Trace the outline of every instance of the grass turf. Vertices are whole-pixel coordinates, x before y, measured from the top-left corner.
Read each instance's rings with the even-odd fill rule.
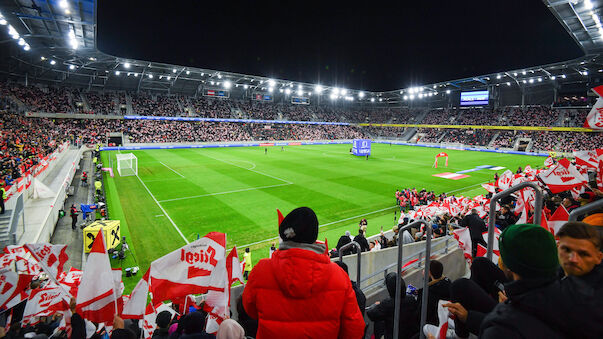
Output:
[[[251,243],[254,263],[266,256],[273,238],[278,236],[276,207],[286,214],[298,206],[308,206],[315,210],[321,226],[318,239],[327,238],[331,248],[347,229],[354,235],[360,218],[368,219],[368,235],[377,234],[381,228],[390,229],[396,222],[394,193],[397,188],[414,187],[472,197],[486,192],[479,184],[491,180],[495,171],[485,169],[468,173],[469,177],[457,181],[431,176],[438,173],[466,170],[482,165],[505,166],[513,171],[519,166],[541,166],[544,158],[540,157],[466,151],[447,150],[450,159],[448,168],[432,168],[434,156],[442,150],[417,147],[380,144],[373,144],[372,154],[369,159],[349,155],[350,145],[288,146],[282,152],[280,147],[269,147],[266,155],[263,147],[157,150],[132,151],[138,159],[138,176],[120,177],[117,172],[114,152],[102,152],[102,160],[106,168],[111,156],[115,175],[112,179],[105,173],[105,187],[110,218],[122,220],[121,233],[127,237],[132,253],[123,263],[113,260],[114,267],[140,265],[142,275],[152,261],[184,245],[184,237],[190,242],[212,230],[227,233],[227,247],[236,246],[242,250]],[[124,278],[126,292],[130,291],[138,280],[139,275],[135,278]]]

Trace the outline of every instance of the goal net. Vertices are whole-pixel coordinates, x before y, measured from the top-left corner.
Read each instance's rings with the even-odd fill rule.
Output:
[[[127,153],[125,154],[116,154],[117,165],[117,169],[120,176],[130,176],[137,175],[138,171],[137,161],[137,157],[131,153]]]

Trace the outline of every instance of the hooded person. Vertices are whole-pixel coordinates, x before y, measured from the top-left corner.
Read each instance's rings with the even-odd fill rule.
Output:
[[[225,319],[219,326],[219,328],[217,332],[216,339],[245,339],[245,333],[243,327],[234,320],[230,319]]]
[[[161,311],[157,316],[155,321],[157,326],[152,335],[152,339],[167,339],[169,336],[169,326],[172,318],[172,314],[168,311]]]
[[[336,264],[331,262],[327,254],[325,244],[316,242],[318,234],[318,220],[313,210],[307,207],[301,207],[295,209],[286,216],[279,225],[279,235],[283,241],[271,258],[259,260],[250,274],[248,282],[243,292],[243,306],[250,318],[258,320],[257,339],[286,337],[291,338],[362,338],[365,325],[349,278]]]
[[[205,314],[201,312],[196,311],[190,313],[183,317],[178,326],[182,326],[182,334],[179,339],[212,339],[215,337],[213,335],[209,334],[204,331],[205,325]]]
[[[385,327],[384,332],[385,339],[393,339],[393,332],[395,305],[396,283],[397,274],[393,272],[389,272],[385,279],[385,283],[389,296],[385,299],[375,304],[367,309],[367,315],[369,319],[375,322],[384,322]],[[419,323],[419,318],[418,303],[415,298],[406,294],[406,284],[403,278],[401,278],[401,288],[402,296],[400,306],[399,331],[399,338],[410,338],[418,333]],[[380,335],[375,335],[375,337],[380,337]]]

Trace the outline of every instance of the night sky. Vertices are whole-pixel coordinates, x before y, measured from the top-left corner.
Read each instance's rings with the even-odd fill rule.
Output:
[[[286,1],[280,2],[191,0],[187,1],[105,1],[98,3],[98,48],[115,56],[191,66],[355,89],[374,91],[390,90],[572,59],[583,55],[582,51],[542,2],[535,0],[400,1],[389,3],[366,1],[359,5],[350,2],[332,2]]]

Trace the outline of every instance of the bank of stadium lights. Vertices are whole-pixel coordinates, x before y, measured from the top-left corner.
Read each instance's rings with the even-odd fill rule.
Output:
[[[267,81],[269,86],[272,87],[274,87],[276,84],[274,80],[272,79],[270,79]],[[263,81],[261,81],[260,83],[261,85]]]
[[[585,8],[590,10],[593,9],[593,5],[591,1],[589,0],[584,0],[584,2],[583,3]]]
[[[370,101],[374,103],[375,102],[375,98],[371,98]]]
[[[511,83],[509,82],[505,83],[508,85],[506,86],[511,86]]]
[[[290,88],[286,88],[285,90],[285,94],[287,95],[291,94],[291,89]]]
[[[516,77],[519,75],[517,74],[519,73],[515,72],[512,74]]]
[[[223,86],[225,89],[229,89],[233,86],[232,85],[231,81],[227,80],[225,82],[224,80]]]
[[[186,73],[186,75],[190,75],[190,71],[187,70]]]
[[[538,78],[538,80],[537,78],[538,82],[542,82],[542,78]]]
[[[566,79],[566,75],[564,74],[563,74],[560,76],[564,79]]]
[[[555,80],[557,78],[554,76],[550,76],[551,81],[552,80]]]
[[[361,92],[358,93],[358,97],[361,98],[363,98],[365,95],[365,93],[361,91]]]
[[[528,73],[525,71],[526,70],[522,71],[522,75],[526,75]]]
[[[314,91],[319,94],[323,91],[323,87],[321,85],[317,85],[314,87]]]
[[[176,73],[178,71],[175,69],[176,68],[172,69],[172,73]]]
[[[284,91],[281,87],[279,90],[280,93],[283,93]]]
[[[529,82],[530,84],[534,83],[534,79],[532,78],[533,79],[529,79]]]
[[[115,71],[115,75],[118,76],[120,75],[120,71]]]
[[[331,91],[331,95],[334,95],[336,97],[338,96],[340,92],[339,88],[333,88]]]
[[[347,94],[347,90],[345,89],[340,89],[340,93],[343,97],[344,96]]]
[[[522,79],[522,83],[525,84],[528,82],[524,79],[523,81]]]
[[[499,79],[503,78],[502,77],[499,73],[496,78]]]
[[[297,92],[297,95],[302,96],[303,94],[303,92],[300,88]]]
[[[166,80],[167,78],[167,81],[169,81],[171,80],[171,76],[167,76]]]
[[[134,77],[138,77],[138,73],[134,73]]]
[[[446,94],[450,94],[452,92],[450,90],[446,90]]]
[[[408,96],[406,95],[404,95],[403,98],[403,100],[408,100]]]
[[[416,95],[412,94],[408,96],[410,97],[409,98],[410,100],[414,100],[415,96]]]
[[[244,86],[243,84],[243,87],[246,91],[249,87],[246,83]]]
[[[271,94],[274,90],[274,88],[273,87],[269,87],[268,90]]]
[[[151,79],[153,79],[153,74],[148,74],[148,78]]]
[[[129,62],[125,62],[124,64],[124,68],[129,69],[131,65]]]
[[[331,100],[335,100],[338,96],[334,93],[332,92],[329,97],[330,97]]]
[[[583,76],[587,76],[588,75],[588,71],[584,70],[586,71],[582,71],[581,73]]]
[[[56,61],[54,60],[50,60],[50,64],[53,65],[57,64],[56,63]]]
[[[76,66],[72,64],[73,65],[69,65],[69,69],[71,70],[75,70],[76,68]]]

